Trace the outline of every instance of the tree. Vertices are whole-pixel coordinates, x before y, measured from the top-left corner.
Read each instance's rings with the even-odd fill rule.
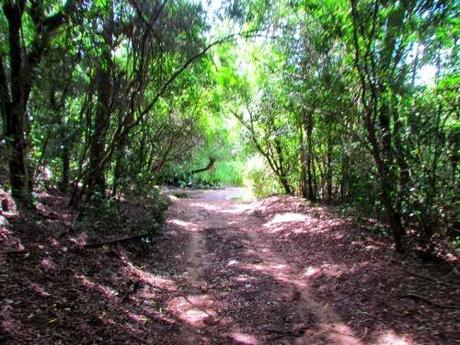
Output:
[[[20,207],[32,207],[33,203],[32,196],[32,187],[33,183],[28,158],[29,145],[27,137],[30,118],[27,113],[27,107],[31,90],[37,75],[37,68],[43,57],[47,52],[51,38],[56,32],[68,19],[74,12],[76,8],[76,1],[68,1],[60,10],[53,14],[45,15],[46,8],[44,4],[36,1],[16,0],[10,0],[3,4],[2,9],[8,25],[7,54],[2,52],[0,56],[0,95],[2,104],[1,111],[4,124],[4,135],[9,147],[9,162],[10,182],[13,196]],[[24,17],[26,13],[31,19],[31,27],[25,28]],[[5,65],[5,55],[8,55],[8,64]]]

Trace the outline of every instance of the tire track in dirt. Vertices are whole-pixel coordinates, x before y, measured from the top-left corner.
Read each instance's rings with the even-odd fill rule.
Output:
[[[362,342],[331,308],[328,303],[321,302],[315,299],[312,295],[308,277],[309,272],[298,273],[293,270],[285,259],[275,251],[267,239],[263,239],[257,231],[247,231],[250,237],[254,248],[256,248],[260,258],[264,263],[266,267],[279,267],[284,269],[276,273],[277,279],[286,282],[285,291],[283,292],[289,296],[291,302],[297,301],[297,311],[299,316],[307,318],[312,312],[317,319],[317,327],[313,329],[305,328],[301,329],[301,335],[296,338],[293,344],[306,344],[310,343],[319,344],[363,345]]]
[[[188,264],[187,273],[189,277],[188,281],[188,285],[185,290],[186,294],[183,298],[183,303],[179,304],[179,313],[183,314],[188,319],[197,320],[202,317],[206,317],[206,313],[201,309],[199,305],[195,305],[189,296],[195,296],[199,294],[200,276],[200,260],[199,258],[203,250],[200,245],[201,236],[200,232],[194,232],[191,237],[187,255],[187,262]],[[190,326],[186,324],[183,325],[180,337],[184,344],[195,344],[199,341],[197,338],[196,333],[192,326],[196,326],[197,321]]]
[[[203,278],[202,268],[204,267],[204,259],[207,255],[205,247],[205,240],[203,233],[205,220],[207,217],[207,211],[201,207],[189,209],[186,201],[182,201],[179,206],[187,217],[181,217],[183,227],[189,234],[189,240],[186,253],[185,252],[186,277],[182,285],[182,296],[175,301],[173,309],[178,318],[184,321],[178,339],[178,343],[183,344],[210,344],[208,332],[206,328],[215,322],[216,316],[213,299],[207,293],[206,282]]]
[[[183,323],[179,337],[181,344],[324,344],[361,345],[362,343],[342,321],[327,303],[318,301],[311,293],[308,272],[300,272],[276,251],[268,238],[263,235],[263,222],[252,212],[256,204],[243,204],[233,201],[226,190],[189,193],[189,198],[179,200],[172,205],[174,218],[168,221],[173,222],[189,235],[188,249],[186,254],[187,272],[182,291],[182,296],[174,302],[174,312]]]

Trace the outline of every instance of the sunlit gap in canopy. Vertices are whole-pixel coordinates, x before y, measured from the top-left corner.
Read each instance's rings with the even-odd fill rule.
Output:
[[[435,80],[437,72],[437,70],[436,66],[432,65],[425,65],[420,68],[420,69],[417,74],[415,81],[416,84],[419,85],[433,86],[435,84]]]
[[[434,86],[437,73],[438,73],[438,69],[435,65],[431,64],[422,64],[424,65],[419,65],[416,71],[414,80],[414,84],[418,86],[426,86],[430,87]],[[416,58],[420,60],[423,56],[425,48],[425,45],[421,44],[414,44],[408,55],[406,59],[408,63],[413,63]],[[446,58],[450,55],[449,51],[445,50],[444,52],[440,52],[441,55],[440,59]]]

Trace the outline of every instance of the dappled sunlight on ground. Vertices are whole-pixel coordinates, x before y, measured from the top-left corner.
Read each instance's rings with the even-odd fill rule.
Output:
[[[193,202],[195,203],[190,203],[189,206],[193,207],[207,211],[215,211],[220,210],[220,207],[218,205],[214,205],[201,202]]]
[[[80,247],[84,247],[87,244],[88,236],[86,233],[87,232],[82,232],[74,236],[70,237],[70,241]]]
[[[304,214],[296,213],[281,213],[279,214],[275,214],[272,219],[268,222],[264,224],[264,227],[270,227],[276,224],[294,222],[300,222],[305,223],[310,221],[310,217]]]
[[[41,297],[50,297],[51,295],[43,286],[37,283],[31,283],[30,285],[32,289],[33,289],[35,293]]]
[[[177,288],[173,280],[160,275],[156,275],[145,270],[139,268],[129,262],[123,269],[122,267],[122,272],[129,276],[133,276],[133,275],[137,278],[139,282],[143,283],[155,288],[167,289],[176,292]]]
[[[347,326],[343,323],[336,323],[331,325],[327,324],[323,326],[325,330],[329,333],[328,336],[331,342],[331,343],[343,345],[355,345],[364,344],[353,332],[350,327]]]
[[[307,215],[308,214],[297,212],[298,213],[290,212],[281,212],[268,215],[268,220],[265,220],[263,226],[266,230],[266,232],[274,234],[276,233],[283,237],[289,237],[297,235],[317,233],[318,234],[329,232],[333,228],[346,225],[344,221],[339,219],[321,219]],[[258,209],[255,214],[262,218],[267,209],[266,207],[262,207]]]
[[[268,274],[277,281],[283,284],[288,288],[287,292],[281,293],[291,299],[297,299],[299,304],[303,304],[307,308],[314,312],[318,318],[318,323],[319,333],[323,332],[325,337],[332,343],[336,344],[351,345],[362,344],[361,340],[354,333],[344,322],[339,321],[340,317],[334,313],[327,303],[323,304],[316,302],[313,298],[310,291],[310,281],[322,268],[308,267],[303,271],[297,274],[295,269],[269,247],[266,247],[264,251],[259,251],[259,256],[261,263],[239,263],[234,266],[250,272],[250,274]],[[254,238],[254,244],[261,244],[257,238]],[[311,335],[308,334],[304,337],[311,339]],[[292,217],[285,217],[284,219],[292,219]]]
[[[184,297],[179,297],[170,301],[167,307],[169,311],[185,322],[195,327],[204,327],[208,324],[216,322],[216,313],[213,308],[215,303],[209,295],[188,295]]]
[[[259,345],[260,344],[256,337],[252,335],[239,332],[234,332],[230,334],[230,338],[238,344],[257,345]]]
[[[382,241],[352,231],[347,221],[335,216],[326,208],[309,206],[299,198],[278,196],[243,204],[238,197],[240,190],[228,191],[187,191],[187,197],[175,199],[169,209],[164,236],[148,246],[146,252],[138,249],[139,244],[108,246],[88,250],[81,247],[87,241],[86,232],[69,234],[69,241],[75,244],[75,248],[64,253],[60,240],[47,240],[51,245],[31,258],[11,261],[30,278],[10,286],[11,291],[21,288],[40,303],[40,309],[32,312],[30,318],[17,312],[26,303],[13,296],[1,305],[3,329],[15,336],[42,331],[49,343],[60,343],[59,334],[76,338],[81,334],[100,343],[181,345],[192,344],[307,344],[322,345],[337,344],[350,345],[369,344],[380,345],[451,344],[456,330],[455,317],[432,326],[431,321],[444,317],[445,310],[411,300],[403,304],[397,294],[413,289],[414,278],[400,271],[400,266]],[[424,281],[427,290],[438,291],[440,297],[454,293],[453,288]]]
[[[106,300],[112,300],[117,298],[118,296],[118,292],[114,289],[110,287],[102,285],[103,284],[97,284],[87,277],[83,275],[77,275],[76,277],[81,283],[84,287],[92,289],[99,292]]]
[[[290,209],[297,209],[291,206],[284,208],[283,198],[273,198],[262,202],[263,207],[253,210],[264,222],[264,237],[272,239],[283,256],[298,267],[309,266],[304,275],[312,282],[314,290],[322,296],[329,299],[329,305],[334,306],[334,310],[348,319],[347,324],[357,331],[358,338],[371,339],[392,339],[386,342],[414,344],[413,337],[430,337],[433,333],[426,332],[426,324],[431,325],[431,315],[438,315],[435,319],[443,318],[441,309],[431,308],[430,314],[418,312],[418,308],[426,309],[427,305],[418,306],[414,305],[408,308],[416,311],[408,311],[397,295],[407,291],[408,287],[401,287],[401,283],[409,285],[416,283],[415,279],[403,271],[392,258],[393,254],[388,243],[368,235],[364,236],[356,231],[351,231],[351,225],[346,220],[338,218],[323,208],[308,208],[299,204],[301,208],[311,216],[306,222],[298,222],[293,215],[280,217],[284,214],[291,214]],[[437,324],[434,328],[441,326],[449,333],[454,329],[445,320],[443,324]],[[453,340],[451,336],[442,337],[442,343],[449,343]],[[277,212],[271,212],[269,205],[276,205]],[[282,219],[287,221],[275,223],[273,219]],[[430,288],[425,283],[423,288]],[[420,289],[420,285],[416,285],[416,289]]]
[[[42,267],[46,270],[51,270],[56,269],[56,265],[52,258],[48,257],[44,257],[41,261],[41,263]]]
[[[170,223],[181,227],[187,230],[188,231],[199,231],[200,229],[200,227],[194,223],[185,221],[178,219],[170,219],[172,220],[168,220],[167,223]]]
[[[390,331],[387,331],[383,334],[379,336],[375,342],[376,345],[410,345],[417,344],[408,338],[410,337],[397,335],[393,330],[388,330]]]

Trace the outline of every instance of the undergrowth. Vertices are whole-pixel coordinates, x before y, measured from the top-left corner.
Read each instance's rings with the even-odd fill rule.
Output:
[[[85,204],[80,212],[76,226],[78,229],[84,229],[88,233],[92,232],[96,235],[100,236],[109,235],[113,232],[120,231],[130,234],[144,234],[148,237],[158,236],[161,232],[165,219],[165,213],[168,204],[166,198],[158,189],[154,189],[149,195],[142,197],[132,197],[125,195],[118,199],[111,198],[109,199],[96,195],[90,201]]]

